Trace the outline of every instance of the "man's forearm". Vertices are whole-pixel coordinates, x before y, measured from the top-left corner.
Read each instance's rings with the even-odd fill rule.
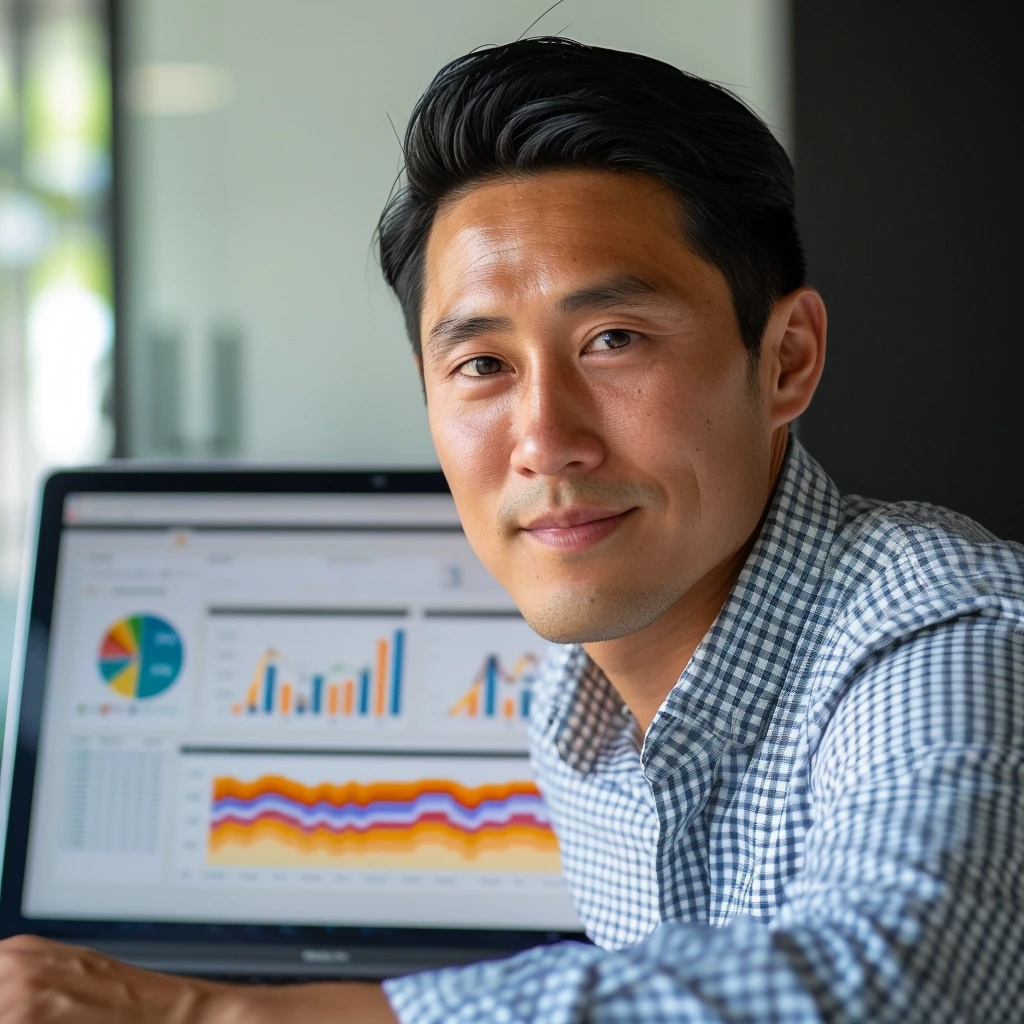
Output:
[[[193,1014],[181,1019],[181,1024],[300,1024],[395,1024],[397,1020],[380,986],[376,984],[348,982],[344,983],[323,983],[287,986],[262,986],[256,987],[224,985],[211,986],[200,994]]]
[[[116,1021],[127,1024],[291,1024],[398,1024],[380,984],[344,982],[274,987],[222,984],[141,969],[86,948],[70,946],[33,936],[20,936],[0,941],[0,1024],[80,1024],[84,1021]]]

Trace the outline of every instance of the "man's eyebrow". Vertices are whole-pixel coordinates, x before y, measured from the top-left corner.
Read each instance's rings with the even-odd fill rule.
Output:
[[[514,325],[510,318],[495,316],[471,316],[451,315],[440,320],[430,329],[428,337],[433,346],[443,350],[483,334],[512,331]]]
[[[565,295],[558,300],[557,307],[562,312],[569,313],[592,309],[598,309],[616,305],[633,298],[646,295],[657,294],[659,290],[654,284],[634,275],[621,275]]]
[[[560,312],[569,313],[590,309],[598,309],[616,305],[637,297],[657,294],[659,290],[655,285],[635,275],[620,275],[567,294],[557,300],[556,306]],[[510,318],[498,316],[466,316],[455,314],[441,319],[429,330],[428,337],[435,354],[481,335],[513,331],[515,325]]]

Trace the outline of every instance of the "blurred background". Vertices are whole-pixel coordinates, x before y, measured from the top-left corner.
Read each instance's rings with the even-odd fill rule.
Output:
[[[40,474],[50,467],[118,458],[232,460],[402,466],[436,465],[398,308],[383,285],[371,251],[372,230],[400,166],[399,136],[416,98],[442,63],[474,47],[519,37],[549,5],[532,0],[0,0],[0,702],[6,686],[27,511]],[[871,0],[564,0],[530,30],[648,53],[727,85],[762,114],[794,158],[812,282],[823,291],[830,313],[829,355],[822,390],[798,426],[800,437],[846,492],[932,501],[962,510],[1006,538],[1024,540],[1020,392],[1024,372],[1020,324],[1022,199],[1013,149],[1023,100],[1010,5],[936,2],[893,5]]]

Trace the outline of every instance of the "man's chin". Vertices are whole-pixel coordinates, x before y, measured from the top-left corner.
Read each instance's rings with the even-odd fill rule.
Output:
[[[645,629],[674,605],[680,595],[661,591],[623,594],[612,597],[605,593],[566,591],[562,590],[542,605],[520,603],[520,608],[528,624],[543,639],[557,644],[596,643],[620,639]]]

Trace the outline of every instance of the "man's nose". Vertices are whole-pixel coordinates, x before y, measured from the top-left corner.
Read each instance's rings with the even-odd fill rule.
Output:
[[[520,392],[514,425],[516,439],[512,454],[512,467],[516,472],[529,476],[555,476],[586,472],[597,468],[605,458],[605,449],[596,412],[584,380],[573,369],[549,366],[539,368],[530,373]]]

